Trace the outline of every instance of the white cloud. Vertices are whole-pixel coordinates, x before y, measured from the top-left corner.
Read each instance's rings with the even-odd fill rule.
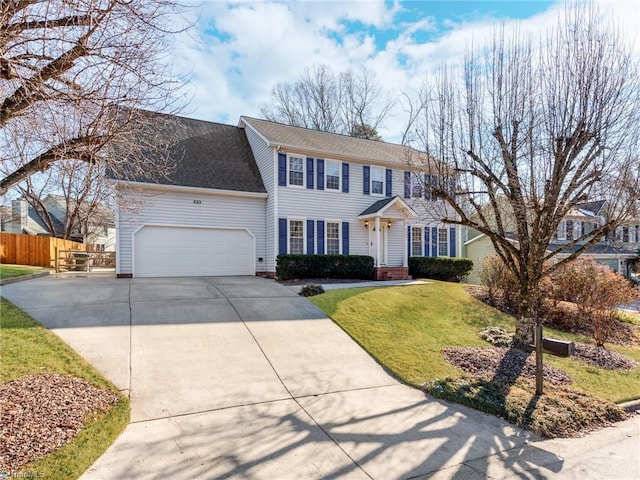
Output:
[[[185,38],[177,51],[175,69],[191,73],[191,89],[194,99],[187,114],[200,118],[234,124],[242,114],[260,116],[260,107],[269,101],[270,89],[276,82],[295,79],[307,67],[322,63],[328,64],[335,72],[364,66],[372,70],[385,88],[395,92],[417,90],[426,75],[445,61],[461,60],[465,49],[471,40],[480,44],[490,36],[496,20],[489,16],[468,20],[447,20],[447,30],[424,44],[415,40],[425,32],[434,35],[435,19],[429,16],[399,21],[402,6],[396,2],[390,7],[379,1],[319,2],[275,2],[258,1],[229,3],[217,1],[204,3],[197,13],[199,17],[193,39]],[[615,15],[628,35],[633,35],[636,51],[640,52],[639,41],[635,32],[640,19],[640,2],[601,0],[597,2],[605,14]],[[554,24],[565,6],[557,2],[545,12],[519,22],[522,31],[537,34]],[[380,129],[383,138],[393,141],[402,129],[403,117],[398,113]],[[359,25],[363,26],[361,31],[353,29]],[[440,24],[448,19],[438,19]]]

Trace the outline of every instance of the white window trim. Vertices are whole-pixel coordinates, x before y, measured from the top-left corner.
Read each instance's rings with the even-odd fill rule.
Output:
[[[324,233],[325,253],[328,254],[328,223],[337,223],[338,227],[338,247],[339,254],[343,254],[342,243],[342,221],[335,219],[324,219]]]
[[[566,241],[567,237],[566,220],[561,220],[561,221],[558,225],[556,235],[557,233],[557,239],[560,241]]]
[[[424,225],[411,225],[411,235],[410,240],[411,246],[411,250],[409,253],[411,257],[423,257],[425,253],[424,236],[425,238],[425,229]],[[413,228],[419,229],[421,233],[420,238],[421,238],[420,243],[421,247],[420,251],[420,255],[413,255],[414,240],[413,237]]]
[[[438,257],[449,257],[450,240],[450,233],[449,228],[445,227],[437,227],[437,242]],[[445,251],[443,255],[440,250],[440,230],[444,230],[447,238]]]
[[[298,188],[302,189],[306,188],[305,182],[306,182],[307,171],[306,162],[306,157],[296,154],[287,154],[286,172],[287,178],[287,187]],[[290,158],[302,159],[302,184],[300,185],[290,184]]]
[[[291,221],[298,221],[302,222],[302,243],[303,249],[302,254],[307,254],[307,247],[306,243],[307,233],[306,219],[300,218],[288,218],[287,225],[287,252],[291,254]]]
[[[422,174],[411,172],[410,181],[410,198],[423,198],[424,192],[425,187],[423,179]],[[414,184],[414,181],[417,182],[417,185]]]
[[[325,159],[324,168],[324,190],[331,192],[341,192],[343,183],[342,172],[342,162],[334,160],[329,160]],[[338,188],[336,189],[328,187],[328,168],[329,164],[336,164],[338,168]]]
[[[370,195],[375,196],[384,197],[386,194],[386,168],[382,167],[370,165],[370,180],[369,191]],[[373,174],[374,170],[382,170],[382,193],[374,193],[373,190],[374,175]]]

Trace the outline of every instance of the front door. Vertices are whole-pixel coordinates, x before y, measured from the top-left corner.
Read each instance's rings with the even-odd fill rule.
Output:
[[[379,235],[376,229],[375,222],[371,222],[369,226],[369,255],[374,258],[374,264],[377,266],[383,266],[387,264],[387,229],[384,223],[381,220]],[[380,248],[378,249],[378,241],[380,244]],[[379,258],[378,256],[378,252],[379,250]]]

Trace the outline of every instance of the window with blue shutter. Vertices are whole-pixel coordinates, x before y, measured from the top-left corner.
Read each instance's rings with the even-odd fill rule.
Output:
[[[390,169],[386,169],[386,197],[391,197],[392,195],[392,170]]]
[[[324,227],[324,221],[318,219],[317,224],[317,252],[320,256],[325,254],[324,233],[325,228]]]
[[[314,254],[314,243],[315,239],[314,232],[314,228],[315,222],[312,220],[307,220],[307,246],[306,253],[309,254]]]
[[[347,163],[343,163],[342,166],[342,192],[347,193],[349,192],[349,164]]]
[[[287,158],[285,153],[278,153],[278,186],[287,186]]]
[[[345,255],[349,255],[349,222],[342,222],[342,254]]]
[[[320,190],[324,190],[324,186],[325,182],[324,177],[324,160],[322,159],[317,159],[317,189]]]
[[[456,228],[454,227],[450,227],[449,242],[450,242],[449,247],[449,256],[452,257],[456,257]]]
[[[370,167],[368,166],[363,166],[363,194],[365,195],[369,195],[370,193]]]
[[[432,256],[430,254],[431,245],[430,240],[430,227],[425,227],[424,230],[424,256],[428,257]]]
[[[307,163],[307,173],[306,171],[307,179],[307,189],[313,189],[314,187],[314,159],[312,158],[307,157],[306,161]]]
[[[287,246],[288,242],[287,241],[288,237],[287,218],[279,218],[278,224],[279,252],[281,254],[287,254]]]
[[[404,175],[404,198],[410,198],[411,196],[411,172],[405,170]]]
[[[434,257],[438,257],[438,228],[436,227],[432,227],[431,230],[431,256]]]
[[[431,200],[431,175],[427,174],[424,174],[424,182],[425,186],[424,191],[424,198],[427,200]]]

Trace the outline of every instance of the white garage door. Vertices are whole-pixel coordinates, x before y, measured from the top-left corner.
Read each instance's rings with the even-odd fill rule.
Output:
[[[247,231],[243,229],[201,228],[161,226],[144,226],[134,234],[134,276],[138,277],[251,275],[255,275],[255,244],[253,236]]]

